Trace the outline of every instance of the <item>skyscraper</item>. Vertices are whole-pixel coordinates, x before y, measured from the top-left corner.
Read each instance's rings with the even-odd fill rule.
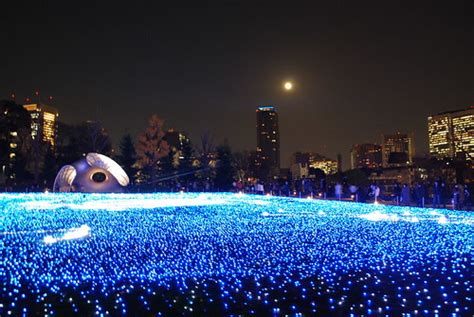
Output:
[[[351,153],[351,169],[362,168],[378,168],[382,166],[382,148],[379,144],[365,143],[363,144],[356,144],[352,146]]]
[[[181,152],[184,148],[185,144],[190,142],[189,138],[183,133],[175,130],[173,129],[168,129],[168,130],[163,138],[169,145],[171,147],[177,152]]]
[[[28,112],[13,101],[5,100],[1,100],[0,105],[0,184],[11,182],[16,178],[16,172],[17,172],[25,167],[21,165],[21,159],[20,161],[20,165],[16,166],[18,156],[20,153],[26,155],[26,149],[24,145],[27,143],[25,139],[29,138],[30,120]]]
[[[280,142],[279,133],[278,114],[273,106],[257,107],[256,113],[257,125],[256,124],[257,136],[257,145],[258,165],[260,172],[260,177],[265,179],[279,175],[280,165]]]
[[[414,152],[415,152],[414,147],[413,135],[410,133],[402,133],[398,132],[395,134],[386,134],[382,136],[382,157],[383,167],[392,167],[407,166],[412,164],[413,160]]]
[[[469,160],[474,160],[474,107],[471,108],[446,112],[434,115],[428,117],[428,128],[429,148],[430,156],[438,158],[454,158],[458,157]]]
[[[57,119],[59,115],[58,111],[54,108],[40,103],[34,103],[32,104],[26,104],[22,106],[30,113],[31,119],[31,133],[32,139],[36,139],[38,136],[41,140],[50,144],[54,149],[56,142],[58,120]]]
[[[180,165],[186,165],[187,167],[191,167],[192,161],[192,148],[190,139],[183,133],[173,129],[169,129],[163,138],[169,145],[172,151],[177,154],[177,159]]]

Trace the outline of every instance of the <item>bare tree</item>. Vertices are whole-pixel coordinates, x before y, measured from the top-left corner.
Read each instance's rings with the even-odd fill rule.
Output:
[[[214,138],[213,134],[208,130],[204,132],[200,139],[201,141],[201,148],[199,149],[200,155],[201,166],[206,167],[204,166],[208,166],[210,161],[211,161],[213,152],[215,151]]]
[[[87,147],[90,148],[90,152],[102,153],[110,156],[111,148],[111,142],[107,132],[100,122],[94,121],[87,121],[84,125],[86,135],[84,137],[87,143]]]
[[[242,152],[237,152],[233,154],[233,162],[234,168],[236,172],[236,175],[239,181],[244,181],[246,177],[250,174],[251,168],[251,161],[250,157],[251,157],[250,153],[248,151],[244,151]]]

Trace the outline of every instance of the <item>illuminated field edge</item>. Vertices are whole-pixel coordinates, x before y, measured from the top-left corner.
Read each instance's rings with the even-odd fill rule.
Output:
[[[201,287],[215,280],[223,292],[219,312],[253,314],[260,301],[272,313],[317,313],[328,309],[360,314],[400,312],[433,314],[446,313],[455,315],[470,312],[472,285],[466,277],[469,270],[465,263],[472,261],[474,216],[470,212],[368,204],[223,193],[219,194],[72,194],[63,194],[1,194],[0,233],[5,256],[0,267],[7,277],[0,285],[4,290],[0,303],[0,314],[29,311],[28,299],[40,304],[45,297],[22,290],[26,284],[39,288],[42,292],[62,295],[64,289],[69,293],[81,284],[88,285],[78,298],[71,297],[72,302],[84,300],[95,301],[100,291],[102,302],[91,306],[88,311],[101,314],[110,296],[115,296],[119,286],[130,292],[140,287],[152,294],[148,299],[136,299],[145,310],[153,312],[154,289],[169,288],[171,280],[177,282],[178,292],[189,292],[189,279]],[[251,277],[260,286],[267,279],[282,279],[285,284],[301,293],[301,301],[289,306],[265,299],[258,299],[277,290],[277,286],[267,285],[248,298],[240,298],[243,281]],[[392,281],[398,288],[378,298],[372,297],[370,279],[376,284],[388,278],[386,269],[391,269],[398,278]],[[352,286],[360,285],[364,289],[362,302],[354,303],[349,300]],[[324,283],[314,286],[314,297],[321,301],[306,302],[308,279]],[[427,287],[430,274],[440,271],[446,279],[437,281],[439,285]],[[74,269],[75,256],[87,255],[81,271]],[[127,313],[127,307],[137,304],[123,301],[115,312]],[[113,267],[117,275],[96,271],[104,265]],[[175,307],[180,312],[194,312],[192,302],[188,305]],[[176,248],[173,244],[189,237],[197,240]],[[144,261],[141,256],[152,243],[157,245]],[[70,267],[55,266],[71,256],[73,261]],[[94,257],[110,249],[116,257]],[[328,299],[321,294],[321,285],[332,295]],[[73,312],[84,312],[81,307],[70,304]],[[348,278],[344,286],[333,275]],[[23,254],[32,253],[31,260],[25,262]],[[404,277],[414,275],[418,284]],[[352,259],[347,257],[351,248],[355,250]],[[225,248],[237,253],[229,257]],[[438,303],[430,303],[430,298],[439,298]],[[169,261],[162,261],[162,255],[171,257]],[[413,300],[403,293],[413,292]],[[206,300],[216,300],[210,292]],[[218,242],[219,250],[209,246]],[[128,245],[138,249],[130,253]],[[123,248],[114,249],[116,245],[125,244]],[[153,228],[162,222],[167,226]],[[25,274],[33,268],[36,274]],[[245,310],[244,304],[254,308]],[[44,262],[45,256],[52,264]],[[305,261],[305,253],[311,256]]]

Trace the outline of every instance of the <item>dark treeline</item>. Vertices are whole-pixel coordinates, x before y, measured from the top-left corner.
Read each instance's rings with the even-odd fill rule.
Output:
[[[291,172],[280,172],[279,177],[269,178],[256,162],[255,151],[233,152],[227,142],[216,145],[212,134],[207,131],[194,143],[184,134],[171,129],[165,130],[165,121],[156,115],[151,116],[142,133],[135,139],[129,134],[122,135],[117,150],[113,149],[110,137],[100,122],[91,121],[75,124],[58,123],[54,146],[38,137],[32,138],[30,114],[23,107],[11,101],[2,101],[0,107],[0,191],[40,191],[51,190],[56,174],[62,166],[73,163],[88,153],[93,152],[104,154],[117,161],[129,176],[130,184],[126,190],[132,192],[177,191],[230,191],[302,197],[313,197],[369,201],[379,200],[384,202],[414,205],[470,205],[472,170],[465,161],[427,159],[421,160],[409,168],[386,170],[356,169],[329,175],[319,169],[311,169],[307,178],[292,177]],[[393,181],[382,182],[379,173],[394,175]],[[403,200],[402,189],[406,193]]]
[[[113,150],[111,138],[99,121],[88,121],[76,124],[58,123],[54,144],[45,141],[40,137],[32,137],[32,120],[27,110],[12,101],[1,101],[0,106],[0,191],[43,191],[52,189],[56,174],[62,166],[73,163],[88,153],[93,152],[106,155],[114,159],[123,167],[130,179],[129,191],[209,190],[230,191],[235,175],[235,164],[230,147],[226,143],[215,147],[212,135],[208,131],[202,135],[198,146],[194,146],[186,135],[172,130],[164,131],[164,120],[155,115],[151,116],[145,130],[134,140],[130,134],[125,134],[121,139],[117,150]]]

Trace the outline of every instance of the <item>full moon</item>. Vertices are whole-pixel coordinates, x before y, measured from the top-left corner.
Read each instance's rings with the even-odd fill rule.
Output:
[[[285,82],[284,85],[284,89],[288,91],[293,89],[293,84],[290,82]]]

